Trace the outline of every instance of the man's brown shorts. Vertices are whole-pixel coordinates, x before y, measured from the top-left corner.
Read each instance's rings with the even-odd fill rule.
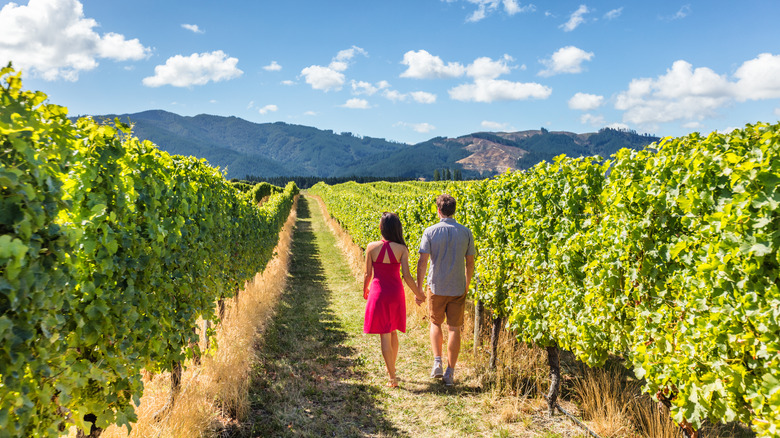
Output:
[[[428,296],[429,310],[429,314],[431,322],[436,325],[440,325],[444,323],[446,317],[447,325],[451,327],[459,327],[463,325],[464,319],[464,314],[466,299],[466,293],[459,296],[449,296],[435,295],[429,292]]]

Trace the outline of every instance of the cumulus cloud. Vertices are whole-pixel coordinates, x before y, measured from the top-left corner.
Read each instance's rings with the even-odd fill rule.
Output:
[[[317,89],[325,91],[336,90],[340,90],[345,81],[345,77],[343,73],[349,66],[353,58],[359,54],[368,56],[367,52],[363,49],[353,45],[351,48],[342,50],[333,58],[328,66],[312,65],[303,69],[301,73],[305,78],[306,83],[310,84],[313,89]]]
[[[204,31],[200,29],[198,25],[194,24],[182,24],[181,27],[194,33],[204,33]]]
[[[390,84],[386,81],[380,81],[375,84],[363,81],[358,81],[352,80],[351,84],[352,88],[353,94],[358,95],[365,95],[372,96],[377,92],[383,89],[390,87]]]
[[[27,6],[11,2],[0,8],[0,64],[5,65],[12,60],[16,68],[27,69],[49,81],[60,79],[74,81],[78,79],[79,72],[91,70],[99,66],[98,59],[103,58],[121,61],[142,59],[148,56],[152,50],[141,44],[138,39],[127,39],[123,35],[111,32],[100,35],[92,29],[100,25],[93,19],[84,17],[82,4],[76,0],[31,0]]]
[[[311,85],[313,89],[324,90],[322,91],[340,90],[345,81],[345,75],[337,71],[330,68],[317,65],[313,65],[302,69],[301,74],[305,77],[305,82]]]
[[[407,127],[412,129],[417,132],[422,133],[427,133],[432,131],[436,129],[434,125],[427,123],[413,123],[399,122],[393,125],[396,127]]]
[[[258,110],[259,113],[263,115],[268,113],[271,112],[276,112],[278,109],[277,105],[271,104],[267,105],[266,105]]]
[[[502,123],[491,121],[490,121],[485,120],[481,122],[481,126],[486,129],[497,131],[505,130],[510,126],[506,123]]]
[[[619,93],[616,99],[615,108],[624,111],[623,120],[630,123],[643,125],[681,120],[699,120],[716,115],[716,110],[729,102],[733,94],[733,85],[723,76],[718,75],[709,68],[698,68],[694,70],[690,64],[684,61],[676,61],[666,73],[656,79],[646,78],[635,79],[631,81],[627,90]]]
[[[165,64],[156,66],[154,76],[143,78],[143,85],[150,87],[157,87],[165,85],[171,85],[177,87],[189,87],[195,85],[204,85],[210,82],[218,82],[233,79],[241,76],[244,72],[236,67],[238,59],[227,55],[221,49],[210,53],[193,54],[189,56],[176,55],[167,59]]]
[[[757,57],[742,64],[737,70],[734,75],[738,80],[736,86],[738,95],[736,99],[742,101],[749,100],[755,100],[773,98],[780,98],[780,55],[774,55],[767,53],[762,53]]]
[[[581,123],[593,126],[600,127],[605,125],[605,120],[603,116],[586,113],[581,116],[580,119]]]
[[[402,77],[420,79],[447,78],[452,78],[462,76],[465,72],[465,67],[461,64],[452,62],[445,64],[440,57],[432,55],[423,49],[418,51],[409,51],[405,53],[401,64],[405,65],[409,68],[400,75]]]
[[[367,109],[371,108],[367,100],[358,98],[350,98],[346,103],[340,106],[345,108],[356,109]]]
[[[539,76],[547,77],[564,73],[580,73],[583,69],[583,62],[591,60],[594,56],[594,52],[587,52],[574,46],[566,46],[556,51],[549,59],[539,61],[547,68],[539,72]]]
[[[595,109],[601,106],[603,102],[604,98],[603,96],[584,93],[578,92],[568,101],[568,105],[570,109],[580,110],[587,111]]]
[[[604,16],[605,19],[610,20],[618,18],[621,15],[624,8],[620,6],[620,8],[609,10]]]
[[[469,22],[477,22],[496,12],[502,11],[511,16],[519,13],[534,12],[536,9],[535,5],[531,4],[523,5],[516,0],[465,0],[469,3],[476,5],[477,9],[472,12],[465,20]],[[444,0],[450,3],[455,1]]]
[[[561,28],[565,31],[568,32],[572,31],[585,21],[583,16],[590,11],[585,4],[579,6],[579,8],[571,14],[569,20],[565,23],[559,26]]]
[[[404,101],[406,100],[408,96],[396,90],[386,90],[381,94],[386,98],[394,102]]]
[[[507,63],[514,59],[510,56],[506,54],[502,58],[495,61],[488,57],[482,57],[478,58],[466,67],[466,74],[471,77],[478,79],[494,79],[503,74],[507,74],[511,71],[511,67]]]
[[[289,86],[294,85],[297,83],[291,80],[284,80],[280,82],[282,83],[281,84]]]
[[[623,123],[622,123],[617,122],[606,125],[607,128],[626,131],[630,129],[628,125]]]
[[[278,62],[274,60],[268,65],[263,67],[264,70],[269,71],[278,71],[282,69],[281,65],[277,63]]]
[[[499,100],[523,100],[532,98],[541,99],[545,99],[550,96],[552,89],[537,83],[528,83],[514,82],[506,80],[492,79],[475,79],[474,83],[460,85],[453,88],[448,91],[451,98],[460,101],[466,101],[483,102],[487,103]]]
[[[416,102],[426,104],[431,104],[436,102],[437,96],[432,93],[421,91],[409,92],[412,99]]]
[[[664,74],[655,78],[641,78],[632,80],[627,89],[617,95],[615,108],[624,111],[623,120],[632,124],[649,125],[674,121],[695,122],[718,115],[718,110],[735,102],[780,98],[780,55],[764,53],[753,59],[744,62],[735,72],[732,80],[726,75],[721,75],[706,67],[695,68],[688,62],[681,60],[676,61]]]

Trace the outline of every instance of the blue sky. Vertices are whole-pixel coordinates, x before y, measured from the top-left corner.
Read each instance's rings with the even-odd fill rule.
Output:
[[[541,128],[589,133],[610,125],[663,136],[731,129],[759,121],[776,122],[780,116],[780,0],[709,1],[574,1],[464,0],[202,1],[32,0],[28,3],[0,1],[0,62],[11,60],[24,71],[25,88],[44,91],[53,103],[68,106],[71,115],[139,112],[150,109],[162,109],[184,115],[210,114],[239,117],[259,123],[280,121],[411,143],[437,136],[455,137],[477,131],[515,131]]]

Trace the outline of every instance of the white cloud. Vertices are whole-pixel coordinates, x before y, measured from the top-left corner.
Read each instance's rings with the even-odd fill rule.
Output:
[[[181,27],[194,33],[204,33],[204,31],[200,29],[198,25],[192,24],[182,24]]]
[[[386,90],[381,94],[386,98],[394,102],[404,101],[406,100],[408,96],[396,90]]]
[[[449,94],[452,99],[461,101],[490,102],[498,100],[521,100],[533,98],[540,99],[546,99],[551,94],[552,89],[537,83],[527,83],[513,82],[505,80],[491,79],[475,79],[475,82],[471,84],[463,84],[455,87],[449,90]]]
[[[415,102],[427,104],[431,104],[436,102],[437,96],[432,93],[421,91],[417,91],[411,92],[409,94]]]
[[[697,121],[692,121],[694,122],[688,122],[683,124],[682,126],[683,128],[695,130],[704,128],[703,124]]]
[[[316,116],[317,114],[316,112],[312,111],[308,111],[304,112],[304,115],[309,116]]]
[[[590,60],[594,57],[594,52],[587,52],[574,46],[566,46],[556,51],[549,59],[545,59],[540,61],[547,68],[539,72],[539,76],[547,77],[558,74],[565,73],[580,73],[583,69],[582,63]]]
[[[281,84],[289,86],[294,85],[297,83],[291,80],[284,80],[280,82],[282,83]]]
[[[630,129],[628,125],[623,123],[616,122],[614,123],[608,124],[606,127],[608,128],[626,131]]]
[[[511,16],[517,14],[517,13],[534,12],[536,9],[535,5],[531,4],[526,5],[522,6],[515,0],[503,0],[504,9],[507,14]]]
[[[737,92],[737,100],[741,101],[748,100],[754,100],[774,98],[780,98],[780,55],[774,55],[767,53],[762,53],[757,57],[742,64],[737,70],[734,75],[738,80],[736,84]]]
[[[264,70],[269,71],[279,71],[283,68],[282,67],[281,65],[277,63],[278,62],[274,60],[268,65],[263,67]]]
[[[317,65],[313,65],[303,69],[301,73],[305,78],[305,82],[311,85],[313,89],[324,90],[322,91],[339,90],[345,82],[345,78],[344,74],[330,68]]]
[[[408,66],[407,70],[400,74],[401,77],[420,79],[445,78],[452,78],[461,76],[465,73],[465,69],[462,64],[450,62],[445,65],[440,57],[432,55],[423,49],[418,51],[409,51],[405,53],[401,64]]]
[[[580,116],[580,121],[582,124],[586,124],[598,127],[605,126],[605,118],[601,115],[595,115],[587,113]]]
[[[356,109],[368,109],[372,107],[369,104],[365,99],[355,98],[350,98],[346,103],[340,106],[345,108]]]
[[[509,73],[512,69],[506,63],[513,60],[511,56],[505,54],[503,58],[495,61],[488,57],[482,57],[478,58],[466,67],[466,73],[467,75],[476,79],[494,79],[503,74]]]
[[[371,96],[380,90],[388,88],[391,85],[386,81],[381,81],[374,84],[362,81],[358,81],[352,80],[351,84],[354,95],[366,95]]]
[[[412,129],[417,132],[422,133],[427,133],[432,131],[436,129],[435,126],[428,123],[414,123],[398,122],[392,126],[399,127],[407,127]]]
[[[669,17],[666,18],[669,20],[673,20],[682,19],[688,16],[691,12],[691,8],[690,4],[686,4],[681,7],[675,14]]]
[[[559,26],[561,28],[565,31],[568,32],[572,31],[585,21],[583,17],[586,14],[591,11],[584,4],[579,6],[579,8],[571,14],[569,20],[565,23]]]
[[[604,16],[605,19],[610,20],[618,18],[622,13],[624,7],[620,7],[620,8],[609,10]]]
[[[6,65],[8,61],[12,61],[17,69],[29,69],[43,78],[50,81],[62,78],[71,81],[77,80],[79,72],[95,69],[99,64],[97,59],[106,58],[121,61],[142,59],[150,55],[151,49],[143,46],[138,39],[127,39],[122,35],[115,33],[98,34],[92,29],[100,25],[93,19],[84,17],[82,4],[76,0],[40,0],[29,2],[28,6],[8,3],[0,9],[0,65]]]
[[[247,109],[250,109],[254,107],[254,101],[250,101],[248,105],[247,104]]]
[[[213,99],[212,98],[209,102],[213,104],[217,103],[217,100]]]
[[[506,123],[502,123],[491,121],[490,121],[485,120],[481,122],[481,126],[486,129],[497,131],[505,130],[510,126]]]
[[[471,22],[477,22],[502,9],[507,15],[512,16],[518,13],[533,12],[537,9],[534,4],[522,5],[516,0],[466,0],[467,2],[477,6],[477,9],[472,12],[467,18],[466,21]],[[443,0],[450,4],[458,0]]]
[[[271,112],[276,112],[278,109],[277,105],[271,104],[267,105],[266,105],[258,110],[259,113],[263,115],[268,113]]]
[[[734,85],[728,81],[726,77],[718,75],[709,68],[692,69],[691,64],[681,60],[675,62],[665,74],[654,80],[650,78],[633,79],[627,90],[617,94],[615,108],[624,111],[623,120],[632,124],[649,125],[677,120],[699,120],[716,115],[716,110],[732,101],[734,94]]]
[[[355,45],[350,48],[339,51],[328,66],[312,65],[303,69],[301,73],[305,78],[306,83],[310,84],[313,89],[317,89],[325,91],[336,90],[340,90],[345,82],[345,77],[343,73],[349,66],[351,60],[358,54],[368,56],[365,50]]]
[[[603,102],[604,98],[603,96],[584,93],[578,92],[568,101],[568,105],[570,109],[580,110],[587,111],[595,109],[601,106]]]
[[[776,116],[780,118],[780,107],[776,108],[775,107],[774,113]]]
[[[210,81],[217,82],[237,78],[244,73],[236,67],[238,59],[229,56],[220,50],[209,53],[193,54],[187,57],[181,55],[177,55],[167,59],[165,64],[156,66],[154,76],[143,78],[143,85],[150,87],[157,87],[165,85],[170,85],[178,87],[189,87],[195,85],[204,85]]]

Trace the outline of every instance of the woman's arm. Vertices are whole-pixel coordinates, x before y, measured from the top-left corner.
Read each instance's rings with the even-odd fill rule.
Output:
[[[366,252],[366,258],[365,267],[364,282],[363,293],[364,299],[368,299],[369,289],[370,284],[373,274],[373,265],[370,252],[373,248],[373,242],[367,245]]]
[[[415,296],[415,300],[418,305],[425,301],[425,297],[418,288],[417,284],[414,279],[411,275],[409,265],[408,263],[409,255],[408,249],[404,249],[404,251],[401,257],[401,265],[403,277],[404,281],[410,289],[411,289]]]

